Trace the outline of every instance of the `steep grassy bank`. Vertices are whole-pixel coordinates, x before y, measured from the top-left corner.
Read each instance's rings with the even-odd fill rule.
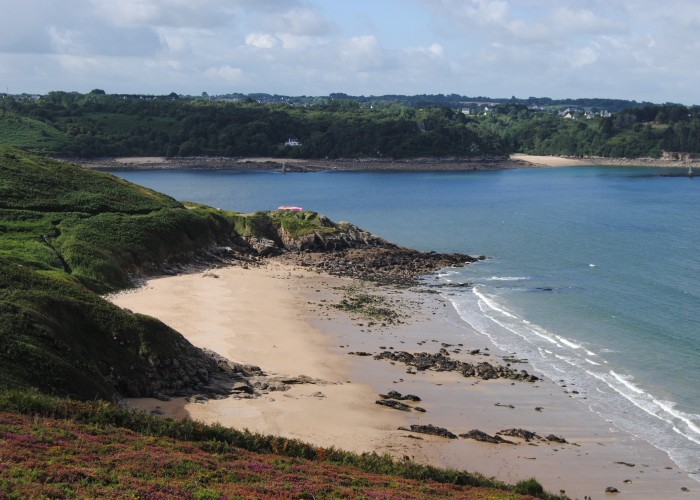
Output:
[[[17,497],[60,496],[112,497],[126,494],[144,496],[176,496],[180,498],[220,498],[230,496],[267,498],[427,498],[510,499],[538,497],[548,499],[565,498],[546,494],[535,480],[525,480],[513,486],[462,471],[440,469],[372,454],[357,454],[315,447],[298,441],[192,422],[165,419],[99,402],[84,403],[17,391],[0,393],[0,455],[4,457],[0,470],[0,490]]]

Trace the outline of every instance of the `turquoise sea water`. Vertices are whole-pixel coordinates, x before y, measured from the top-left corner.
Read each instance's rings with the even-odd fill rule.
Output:
[[[468,282],[474,286],[445,294],[465,320],[498,346],[528,359],[537,371],[577,392],[587,405],[615,425],[666,451],[677,464],[700,480],[700,179],[659,176],[661,170],[645,168],[578,167],[487,172],[443,173],[330,172],[299,174],[194,170],[114,172],[124,178],[186,200],[244,212],[273,209],[280,205],[297,205],[326,214],[334,220],[349,220],[396,243],[424,250],[455,251],[490,257],[484,262],[441,273],[441,282]]]

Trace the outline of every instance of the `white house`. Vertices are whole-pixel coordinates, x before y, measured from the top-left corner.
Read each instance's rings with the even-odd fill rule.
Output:
[[[285,142],[285,146],[297,147],[301,147],[302,145],[302,143],[296,138],[290,138]]]

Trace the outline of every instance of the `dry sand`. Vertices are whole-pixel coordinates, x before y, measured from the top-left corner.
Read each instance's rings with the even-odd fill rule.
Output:
[[[644,442],[622,432],[587,409],[584,399],[575,399],[555,382],[543,381],[534,384],[496,380],[478,382],[454,373],[419,372],[410,376],[403,365],[346,354],[350,351],[378,352],[384,349],[437,352],[442,342],[463,343],[462,351],[480,348],[494,364],[502,353],[460,319],[450,304],[438,296],[417,292],[369,289],[387,296],[404,315],[404,324],[382,328],[370,327],[365,319],[351,317],[327,306],[339,300],[343,292],[334,288],[349,284],[350,280],[320,275],[273,262],[262,268],[246,270],[238,267],[214,270],[220,278],[204,277],[202,273],[150,280],[145,287],[113,297],[115,304],[159,318],[185,335],[193,344],[211,349],[237,362],[257,364],[269,373],[314,376],[328,384],[296,386],[286,392],[274,392],[252,400],[227,399],[196,403],[180,398],[165,402],[150,399],[128,400],[130,405],[149,411],[159,407],[167,416],[183,417],[299,439],[321,445],[356,451],[390,452],[399,458],[407,454],[420,462],[474,471],[512,483],[534,475],[551,492],[565,490],[572,498],[603,497],[607,486],[617,487],[620,498],[689,498],[700,493],[700,488],[663,453]],[[411,439],[397,427],[414,423],[434,424],[460,434],[476,428],[491,434],[502,429],[520,427],[545,436],[552,433],[576,444],[523,443],[515,445],[481,443],[466,439],[452,440],[422,435],[420,439]],[[420,396],[427,413],[401,412],[374,404],[379,394],[393,390]],[[452,354],[457,360],[474,361],[468,354]]]
[[[533,166],[556,167],[578,166],[591,165],[591,163],[584,160],[554,156],[543,156],[520,154],[513,154],[510,159],[522,161],[532,164]]]
[[[166,158],[162,157],[123,157],[113,160],[117,163],[127,165],[137,165],[141,166],[156,165],[160,165],[166,163]]]

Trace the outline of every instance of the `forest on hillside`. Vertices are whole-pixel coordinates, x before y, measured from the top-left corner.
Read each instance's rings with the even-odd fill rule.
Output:
[[[543,98],[496,100],[455,96],[384,96],[380,98],[355,97],[337,94],[321,98],[288,98],[263,94],[199,97],[106,94],[98,89],[86,94],[71,92],[51,92],[44,96],[0,96],[0,144],[15,146],[39,153],[63,157],[164,156],[265,156],[295,158],[350,158],[385,157],[389,158],[498,156],[517,152],[550,155],[624,157],[658,157],[665,152],[700,153],[700,108],[673,104],[637,103],[633,101],[590,99],[559,101]],[[298,139],[299,146],[284,145],[291,138]],[[564,118],[563,109],[568,101],[569,114]]]

